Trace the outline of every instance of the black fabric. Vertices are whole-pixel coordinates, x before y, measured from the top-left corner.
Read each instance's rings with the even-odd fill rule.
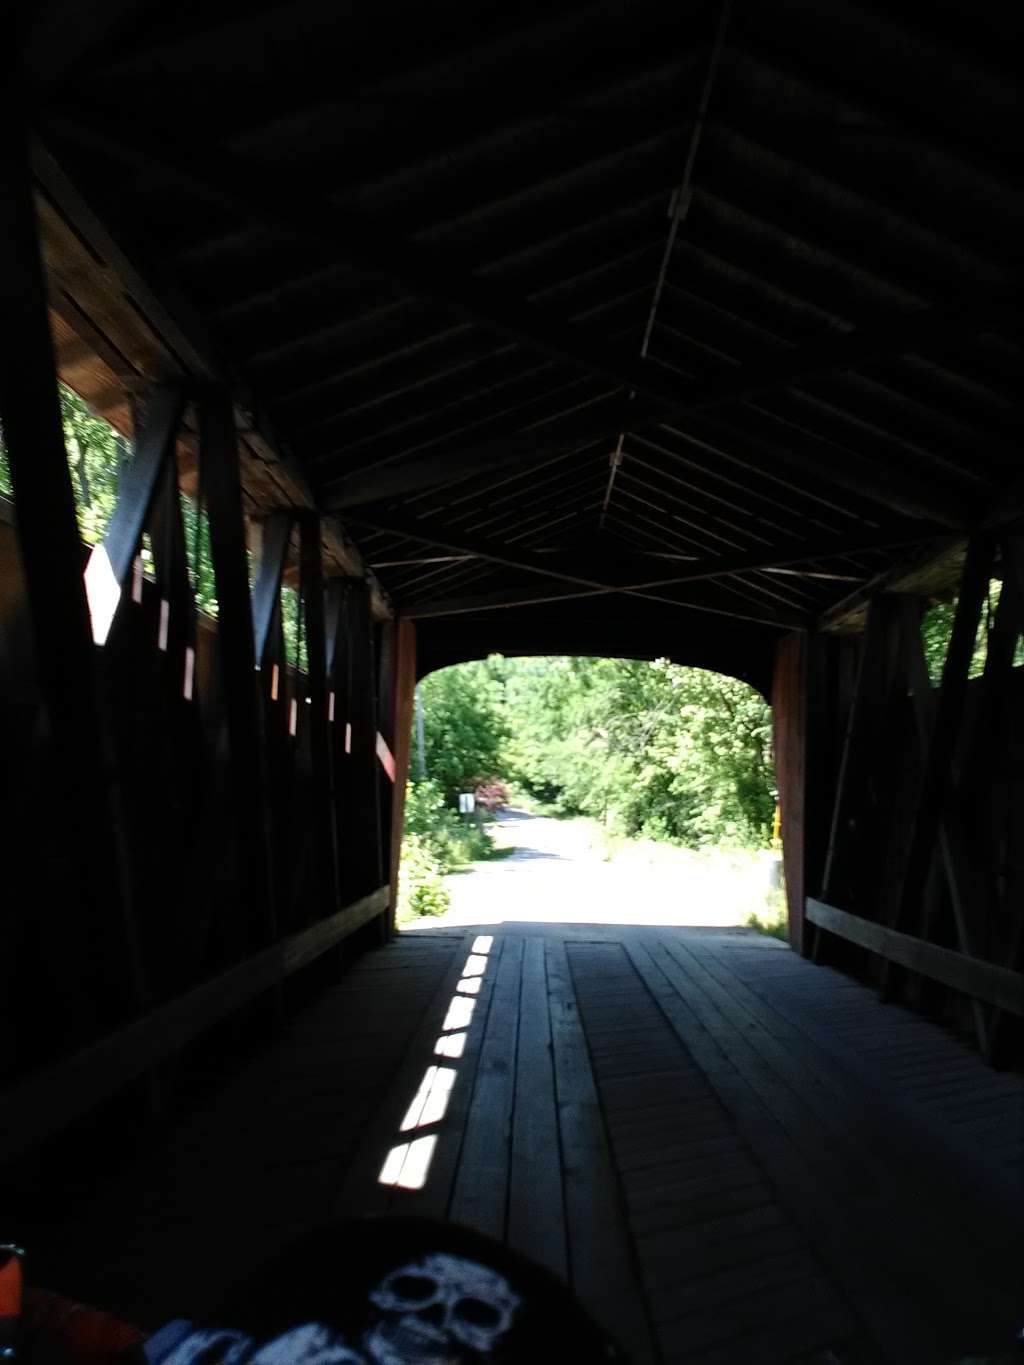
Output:
[[[215,1324],[173,1323],[153,1337],[145,1350],[149,1365],[278,1365],[299,1361],[327,1365],[358,1361],[370,1365],[472,1365],[476,1362],[625,1362],[625,1356],[581,1308],[565,1285],[543,1269],[490,1240],[456,1226],[412,1219],[373,1219],[325,1227],[272,1263],[224,1304]]]

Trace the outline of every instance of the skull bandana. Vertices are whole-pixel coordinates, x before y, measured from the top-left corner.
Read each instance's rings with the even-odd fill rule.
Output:
[[[319,1323],[303,1323],[260,1343],[244,1332],[227,1328],[203,1328],[183,1319],[170,1323],[146,1342],[142,1350],[148,1365],[472,1365],[494,1359],[494,1351],[511,1325],[520,1301],[503,1275],[477,1262],[445,1253],[432,1253],[388,1273],[368,1295],[371,1318],[358,1345],[340,1332]]]
[[[520,1301],[502,1275],[479,1263],[453,1255],[436,1253],[389,1273],[371,1294],[371,1301],[381,1312],[381,1318],[364,1335],[364,1347],[376,1365],[458,1365],[488,1356],[509,1327]]]

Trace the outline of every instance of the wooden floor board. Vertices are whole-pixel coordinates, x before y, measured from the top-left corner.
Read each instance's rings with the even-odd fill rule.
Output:
[[[512,1136],[508,1225],[508,1243],[563,1278],[567,1278],[564,1197],[552,1058],[550,1009],[547,986],[544,939],[529,938],[524,947]]]
[[[756,1280],[756,1267],[773,1261],[780,1255],[806,1251],[805,1244],[799,1232],[777,1208],[766,1206],[736,1216],[736,1221],[748,1224],[756,1217],[775,1218],[774,1224],[753,1235],[749,1233],[719,1237],[715,1235],[716,1221],[709,1219],[685,1229],[672,1229],[666,1232],[641,1235],[638,1242],[645,1269],[645,1281],[651,1294],[659,1286],[684,1285],[713,1274],[728,1274],[741,1268],[749,1271]]]
[[[512,1116],[515,1090],[515,1066],[524,944],[521,938],[507,938],[505,942],[486,1031],[483,1039],[472,1100],[448,1214],[454,1220],[503,1242],[506,1234]]]
[[[926,1363],[937,1340],[949,1356],[997,1349],[982,1333],[1006,1317],[1014,1286],[994,1270],[1021,1171],[1019,1077],[994,1073],[954,1034],[746,930],[667,930],[654,927],[511,925],[475,931],[418,930],[349,964],[344,973],[144,1158],[78,1206],[48,1256],[33,1249],[33,1266],[56,1287],[148,1321],[203,1310],[211,1294],[331,1212],[421,1212],[466,1224],[520,1249],[566,1278],[595,1316],[629,1347],[635,1365],[795,1361],[832,1348],[841,1361]],[[421,1189],[379,1183],[385,1156],[422,1136],[434,1141]],[[445,1100],[420,1083],[444,1074]]]
[[[698,1276],[685,1283],[673,1282],[665,1286],[654,1287],[650,1293],[652,1313],[656,1321],[671,1320],[699,1310],[712,1308],[745,1295],[813,1276],[816,1269],[815,1260],[803,1250],[760,1259],[747,1266],[731,1266],[725,1271]]]
[[[773,1186],[765,1181],[756,1161],[751,1161],[738,1184],[730,1175],[693,1180],[686,1161],[677,1157],[657,1167],[623,1174],[629,1217],[637,1242],[645,1283],[663,1283],[666,1273],[680,1276],[717,1270],[763,1255],[772,1257],[800,1245],[800,1238],[778,1206]],[[630,1019],[650,1019],[660,1057],[672,1054],[674,1030],[637,971],[634,958],[645,951],[639,944],[632,953],[569,947],[569,951],[585,1026],[589,1033],[591,1008],[599,1008],[602,994],[612,988],[620,997],[627,990],[636,1002],[630,1008]],[[675,1079],[661,1083],[662,1103],[678,1102],[683,1095],[694,1104],[706,1131],[732,1135],[734,1127],[730,1114],[708,1081],[702,1059],[675,1034],[674,1047],[680,1063]],[[648,1088],[641,1081],[627,1085],[603,1075],[601,1058],[595,1058],[597,1081],[609,1117],[630,1113],[637,1099],[648,1099]],[[768,1213],[768,1241],[761,1247],[750,1235],[724,1240],[720,1224],[731,1215],[754,1217]],[[662,1329],[659,1334],[663,1351],[670,1355],[682,1339],[681,1331]],[[687,1241],[658,1242],[651,1239],[668,1231],[685,1233]],[[610,1128],[614,1156],[620,1160],[615,1127]],[[667,1264],[665,1258],[668,1244],[672,1248]]]
[[[608,1142],[564,944],[549,940],[546,947],[556,1093],[564,1173],[567,1244],[571,1283],[576,1293],[593,1307],[594,1314],[635,1359],[648,1360],[653,1352],[653,1340],[639,1281],[621,1193]]]
[[[389,1211],[407,1216],[442,1219],[448,1215],[474,1093],[481,1050],[488,1029],[506,941],[499,937],[486,955],[471,951],[466,957],[465,971],[474,972],[457,983],[441,1032],[424,1053],[423,1063],[452,1073],[452,1081],[443,1115],[438,1121],[418,1128],[415,1135],[429,1134],[437,1138],[425,1185],[419,1191],[394,1187],[388,1207]],[[457,1007],[472,1003],[472,1013],[467,1019]],[[478,989],[467,997],[461,988],[468,982]]]

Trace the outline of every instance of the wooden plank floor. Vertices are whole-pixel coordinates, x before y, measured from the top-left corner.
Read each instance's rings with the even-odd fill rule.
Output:
[[[947,1361],[1009,1346],[1024,1314],[1018,1247],[1023,1125],[1020,1077],[993,1073],[957,1039],[828,969],[817,968],[751,931],[507,924],[485,930],[417,932],[366,956],[164,1143],[76,1214],[58,1242],[35,1261],[52,1285],[150,1321],[204,1310],[278,1249],[324,1218],[390,1211],[454,1219],[517,1247],[562,1276],[642,1365],[652,1362],[811,1361]]]

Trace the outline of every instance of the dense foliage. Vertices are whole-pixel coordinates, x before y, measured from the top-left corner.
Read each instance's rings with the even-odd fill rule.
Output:
[[[509,779],[530,795],[565,813],[595,815],[617,830],[698,846],[720,842],[757,846],[768,841],[775,798],[770,748],[770,711],[761,697],[735,680],[666,663],[579,658],[505,660],[494,656],[485,662],[461,665],[431,676],[420,686],[424,716],[426,772],[451,802],[458,791],[476,788],[495,778]]]
[[[508,748],[512,778],[566,812],[594,815],[624,833],[666,839],[695,847],[711,843],[766,844],[775,800],[770,749],[770,711],[761,697],[736,680],[667,663],[593,659],[520,660],[509,667],[506,704],[517,720]]]
[[[426,915],[443,915],[450,907],[450,896],[444,881],[444,868],[421,835],[412,833],[407,830],[403,841],[397,912],[399,922]]]
[[[495,849],[485,829],[477,821],[462,819],[446,800],[444,793],[435,781],[411,782],[407,790],[398,911],[401,920],[421,915],[441,915],[449,908],[449,895],[442,876],[471,862],[494,856]]]
[[[500,774],[505,762],[506,729],[503,685],[493,660],[463,664],[434,673],[419,687],[423,721],[425,774],[440,790],[449,804],[456,805],[459,792],[473,791],[478,782]]]
[[[940,685],[943,668],[952,632],[957,600],[955,596],[951,601],[936,601],[929,606],[922,617],[922,637],[930,677],[934,686]],[[987,656],[988,633],[991,629],[1000,598],[1002,581],[994,578],[989,584],[987,599],[978,628],[969,674],[970,678],[981,677]],[[1024,665],[1024,639],[1019,639],[1014,653],[1014,666]]]
[[[94,416],[74,392],[61,383],[59,393],[69,471],[75,500],[80,535],[86,544],[96,544],[105,536],[117,499],[121,472],[133,456],[132,443],[118,434],[105,420]],[[206,511],[192,498],[182,493],[179,500],[192,585],[197,609],[216,618],[218,608]],[[298,592],[287,585],[282,588],[282,620],[288,659],[304,667],[307,661]],[[0,494],[12,496],[10,470],[0,431]],[[146,533],[141,549],[144,571],[151,574],[154,566],[152,545]]]

